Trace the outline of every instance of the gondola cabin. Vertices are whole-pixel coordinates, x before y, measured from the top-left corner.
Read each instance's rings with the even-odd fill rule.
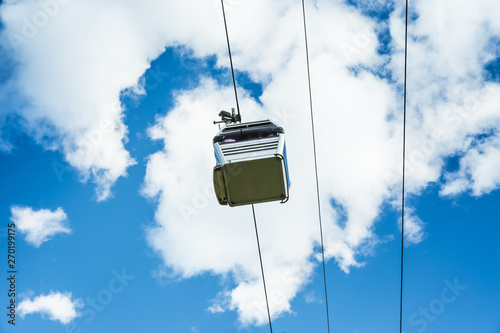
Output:
[[[213,179],[216,196],[221,205],[237,206],[274,201],[286,202],[289,197],[289,181],[285,142],[285,134],[283,129],[269,120],[251,122],[227,124],[222,127],[213,140],[216,161],[216,165],[213,171]]]

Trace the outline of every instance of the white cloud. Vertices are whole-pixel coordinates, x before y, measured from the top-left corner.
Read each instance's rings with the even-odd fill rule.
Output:
[[[465,1],[451,3],[440,1],[419,1],[412,10],[417,12],[419,16],[409,27],[408,110],[407,154],[409,191],[417,193],[430,183],[439,181],[444,164],[444,158],[451,156],[467,156],[473,147],[473,138],[477,135],[494,131],[493,136],[498,136],[496,129],[500,124],[500,113],[497,108],[500,103],[500,86],[496,83],[483,81],[483,66],[496,56],[494,39],[500,37],[500,25],[491,13],[500,10],[500,3],[488,0],[476,1],[465,9]],[[395,40],[392,67],[397,74],[402,72],[404,27],[400,18],[401,11],[396,9],[391,19],[391,33]],[[482,193],[483,184],[491,190],[490,181],[480,181],[474,178],[480,176],[476,174],[468,179],[455,177],[447,177],[441,194],[464,192],[474,184],[474,193]],[[481,177],[495,178],[495,175],[483,173]],[[395,77],[402,79],[402,74]]]
[[[20,112],[25,120],[27,130],[48,148],[61,150],[65,155],[67,161],[80,172],[83,181],[91,180],[97,184],[97,200],[104,200],[111,195],[110,188],[118,178],[126,175],[126,169],[136,162],[124,148],[127,130],[123,122],[123,110],[119,99],[121,90],[137,85],[139,78],[149,66],[149,62],[160,54],[166,42],[160,36],[162,27],[148,25],[144,14],[151,10],[151,2],[121,7],[122,1],[76,1],[48,0],[44,1],[6,1],[0,12],[5,28],[2,35],[2,47],[9,49],[19,65],[6,85],[17,88],[18,97],[24,101]]]
[[[448,181],[441,191],[441,195],[455,195],[470,190],[474,196],[479,196],[490,192],[498,188],[500,184],[500,138],[496,132],[490,137],[478,143],[474,147],[469,149],[461,159],[459,168],[456,172],[447,174],[446,177]]]
[[[0,37],[2,47],[7,50],[18,65],[12,76],[4,85],[8,89],[0,89],[0,100],[7,100],[6,106],[23,116],[27,131],[48,149],[57,149],[63,152],[68,163],[79,171],[82,181],[92,180],[96,185],[97,200],[101,201],[111,197],[111,186],[121,177],[126,176],[128,167],[136,163],[124,146],[128,133],[123,121],[123,109],[119,99],[121,90],[141,92],[139,79],[150,65],[150,61],[160,55],[165,46],[186,45],[199,57],[215,53],[219,55],[219,62],[225,64],[225,42],[222,29],[219,0],[205,1],[195,0],[172,3],[150,0],[138,3],[113,0],[103,1],[33,0],[17,1],[9,0],[0,7],[0,16],[5,27]],[[271,11],[259,4],[255,5],[242,1],[228,2],[228,8],[234,25],[235,60],[245,69],[253,67],[252,76],[264,77],[278,70],[291,59],[287,57],[290,46],[301,48],[300,40],[294,37],[301,29],[299,8],[275,1],[269,3]],[[335,29],[342,24],[358,24],[364,21],[351,11],[340,14],[326,3],[324,7],[335,18],[316,30]],[[290,24],[280,24],[277,30],[265,29],[274,23],[277,13],[283,22],[293,23],[293,35],[289,31]],[[352,42],[355,36],[349,32],[332,36]],[[261,23],[253,29],[245,28],[254,22],[253,15],[258,15]],[[10,144],[0,139],[0,149],[10,151]],[[243,45],[248,49],[242,54],[237,50]],[[266,57],[259,51],[267,44]]]
[[[177,107],[150,130],[150,135],[157,139],[164,139],[165,150],[150,156],[145,182],[144,193],[152,197],[158,197],[159,205],[156,217],[159,226],[150,230],[148,238],[153,247],[161,253],[167,264],[180,276],[189,277],[205,272],[220,274],[233,273],[239,286],[224,295],[229,299],[216,303],[211,309],[218,312],[230,309],[237,310],[243,323],[263,323],[266,319],[266,313],[250,207],[231,208],[218,206],[213,194],[211,173],[214,163],[211,143],[216,127],[209,126],[219,108],[231,103],[233,97],[231,88],[218,88],[213,81],[207,80],[198,89],[179,95]],[[308,128],[301,125],[308,123],[307,103],[306,88],[303,93],[294,90],[292,95],[303,97],[298,105],[288,104],[265,110],[244,95],[240,99],[244,118],[249,120],[264,116],[278,119],[283,107],[295,121],[282,124],[287,132],[289,161],[292,185],[290,202],[284,205],[275,203],[256,206],[262,245],[267,284],[270,296],[270,307],[274,317],[291,312],[290,301],[309,279],[313,265],[310,261],[319,236],[314,195],[314,175],[312,159],[305,159],[311,148],[307,141],[310,136]],[[355,246],[348,241],[361,244],[363,239],[370,230],[364,226],[342,230],[334,222],[335,211],[328,205],[329,198],[325,196],[323,200],[327,220],[328,249],[330,256],[336,255],[343,268],[347,270],[352,265],[358,265],[355,259]],[[360,198],[359,203],[369,209],[374,219],[377,214],[377,206]],[[331,182],[336,181],[347,189],[348,185],[341,182],[342,174],[335,174],[332,179],[324,177]],[[326,167],[336,164],[329,158],[322,162]],[[353,173],[351,181],[356,184],[361,183]],[[287,77],[282,82],[294,82]],[[364,234],[356,235],[358,228]]]
[[[27,236],[25,240],[37,247],[48,240],[53,236],[59,233],[64,233],[68,234],[72,231],[65,225],[67,221],[67,217],[62,208],[57,208],[54,212],[46,209],[34,210],[30,207],[11,206],[11,211],[12,215],[11,220],[15,223],[18,230]]]
[[[209,307],[208,308],[207,310],[212,313],[221,313],[225,312],[225,309],[221,306],[218,304],[214,304]]]
[[[423,228],[425,224],[419,217],[414,214],[414,209],[409,207],[409,208],[405,210],[405,232],[404,230],[405,238],[405,244],[407,246],[420,243],[424,239],[425,235]],[[400,222],[401,225],[401,221]]]
[[[69,323],[79,316],[77,309],[83,307],[83,302],[79,299],[72,299],[72,294],[70,293],[51,292],[50,294],[37,296],[33,300],[29,299],[24,300],[19,303],[18,308],[19,313],[22,319],[28,314],[39,313],[43,316],[47,315],[50,320],[59,321],[63,324],[67,324]]]

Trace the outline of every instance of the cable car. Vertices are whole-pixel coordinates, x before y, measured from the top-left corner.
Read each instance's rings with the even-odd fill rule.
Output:
[[[213,123],[226,123],[213,139],[216,164],[213,170],[213,180],[215,193],[218,201],[221,205],[237,206],[281,200],[284,204],[289,198],[289,181],[284,129],[271,121],[266,120],[242,123],[240,114],[236,115],[233,108],[232,114],[222,110],[219,114],[223,120]]]

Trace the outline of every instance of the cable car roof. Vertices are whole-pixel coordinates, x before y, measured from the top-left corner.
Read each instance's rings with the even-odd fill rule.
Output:
[[[277,137],[280,133],[284,133],[283,128],[278,126],[270,120],[262,120],[264,121],[259,121],[235,124],[229,124],[222,128],[219,132],[213,139],[214,143],[218,142],[222,144],[229,142],[243,141],[273,137]]]

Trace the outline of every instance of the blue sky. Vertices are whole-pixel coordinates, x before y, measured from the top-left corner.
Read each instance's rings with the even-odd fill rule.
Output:
[[[16,327],[7,324],[5,305],[1,332],[269,332],[262,305],[263,291],[250,207],[220,207],[210,189],[214,162],[211,137],[218,131],[212,123],[220,110],[235,107],[219,2],[193,0],[178,4],[147,0],[141,5],[116,1],[5,1],[0,8],[2,34],[0,40],[0,166],[2,173],[0,244],[7,253],[7,224],[16,221],[17,308]],[[404,279],[403,328],[405,332],[500,332],[500,255],[498,213],[500,178],[500,92],[498,3],[482,0],[465,6],[449,6],[446,1],[420,0],[411,5],[409,61],[407,156],[407,226]],[[401,142],[402,126],[403,3],[372,1],[321,1],[307,4],[309,40],[318,147],[318,165],[325,231],[326,269],[332,332],[391,332],[399,330]],[[243,120],[270,118],[285,127],[292,185],[290,202],[260,204],[256,208],[275,332],[327,332],[315,194],[305,60],[300,1],[227,1],[227,12]],[[2,262],[1,303],[7,305],[6,259]]]

